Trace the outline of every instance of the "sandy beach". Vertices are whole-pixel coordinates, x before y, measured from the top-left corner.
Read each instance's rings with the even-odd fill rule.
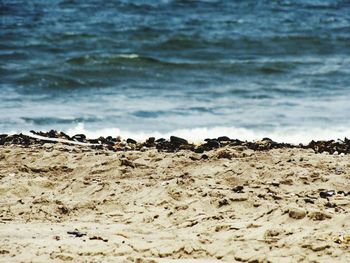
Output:
[[[257,151],[240,146],[228,146],[201,153],[181,149],[174,153],[159,152],[155,148],[139,151],[115,152],[104,149],[94,149],[84,146],[46,143],[40,146],[34,145],[27,146],[15,145],[0,146],[0,262],[7,262],[164,262],[350,262],[350,155],[316,154],[312,149],[287,148]]]
[[[212,263],[216,262],[243,263],[350,263],[350,0],[315,0],[239,1],[217,0],[124,0],[120,1],[72,0],[0,0],[0,263],[94,262],[141,263]]]

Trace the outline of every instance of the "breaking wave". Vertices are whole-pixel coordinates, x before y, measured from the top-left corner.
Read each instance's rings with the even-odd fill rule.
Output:
[[[350,137],[350,130],[344,127],[332,128],[333,129],[311,128],[280,128],[277,130],[266,131],[260,130],[255,130],[237,127],[226,127],[222,126],[210,127],[202,127],[187,129],[178,129],[167,132],[151,131],[133,131],[116,128],[86,129],[83,123],[81,123],[76,126],[65,131],[70,136],[81,133],[90,138],[97,138],[101,136],[120,136],[125,139],[128,138],[132,138],[141,141],[150,137],[163,138],[168,138],[172,135],[178,136],[186,139],[192,142],[197,142],[202,141],[207,138],[216,138],[220,136],[227,136],[233,139],[236,139],[252,141],[261,139],[265,137],[269,137],[275,141],[289,143],[297,144],[301,143],[306,144],[313,140],[319,140],[344,139],[344,137]]]

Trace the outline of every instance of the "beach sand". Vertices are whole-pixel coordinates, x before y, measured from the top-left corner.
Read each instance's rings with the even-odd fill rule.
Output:
[[[200,154],[184,150],[174,153],[166,153],[155,150],[120,152],[92,149],[82,146],[68,146],[59,143],[25,147],[13,145],[0,147],[0,262],[47,262],[51,261],[96,262],[350,262],[350,194],[350,155],[315,154],[311,149],[277,149],[266,151],[255,151],[242,147],[225,147]]]

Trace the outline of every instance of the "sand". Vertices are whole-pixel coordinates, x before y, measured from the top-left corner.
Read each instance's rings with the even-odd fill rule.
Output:
[[[185,151],[174,153],[162,153],[155,150],[122,152],[95,150],[82,146],[69,146],[61,144],[46,144],[41,147],[0,146],[0,258],[1,262],[160,262],[350,262],[350,196],[337,191],[350,191],[350,155],[315,154],[312,150],[294,149],[282,149],[259,152],[240,147],[226,147],[201,154]],[[321,198],[319,193],[325,190],[335,190],[336,194],[328,198]]]

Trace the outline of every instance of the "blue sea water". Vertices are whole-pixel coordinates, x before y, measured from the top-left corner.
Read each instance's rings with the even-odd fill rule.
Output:
[[[84,132],[93,137],[108,134],[141,139],[150,135],[163,136],[175,134],[194,139],[224,135],[242,139],[256,139],[267,136],[280,141],[301,142],[309,140],[350,136],[350,0],[286,0],[238,1],[210,0],[203,1],[175,0],[150,1],[144,0],[99,1],[95,0],[0,0],[0,133],[55,129],[73,133]]]

